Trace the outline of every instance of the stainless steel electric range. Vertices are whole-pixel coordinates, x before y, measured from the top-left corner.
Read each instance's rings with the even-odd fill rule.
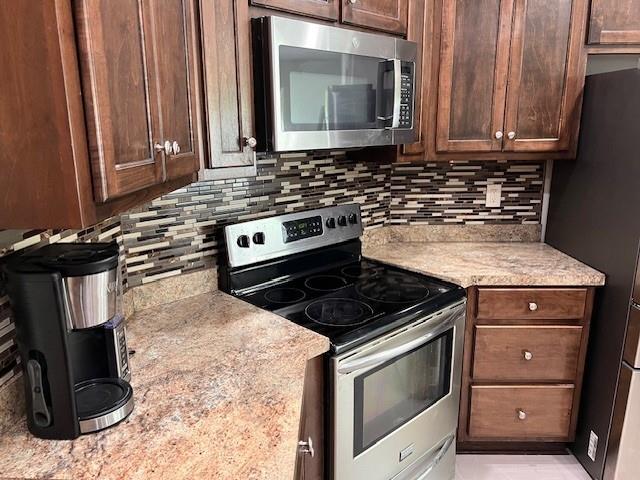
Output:
[[[466,300],[463,288],[434,278],[404,270],[362,257],[360,237],[363,233],[359,205],[351,204],[255,220],[228,226],[224,231],[228,262],[220,267],[220,286],[222,290],[266,310],[271,311],[329,338],[332,348],[327,357],[329,420],[329,470],[332,480],[450,480],[454,477],[455,437],[459,404],[462,351]]]

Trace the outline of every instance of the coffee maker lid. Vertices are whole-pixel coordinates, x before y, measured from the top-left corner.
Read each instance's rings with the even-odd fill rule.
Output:
[[[119,249],[116,243],[58,243],[49,245],[12,259],[10,268],[22,272],[55,271],[66,277],[90,275],[114,269],[118,264]]]

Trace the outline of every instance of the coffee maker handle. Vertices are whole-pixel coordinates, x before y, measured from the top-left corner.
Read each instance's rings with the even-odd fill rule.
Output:
[[[27,371],[31,393],[32,414],[34,423],[39,427],[48,427],[51,423],[51,415],[45,401],[42,377],[42,370],[40,365],[36,359],[30,359],[27,363]]]

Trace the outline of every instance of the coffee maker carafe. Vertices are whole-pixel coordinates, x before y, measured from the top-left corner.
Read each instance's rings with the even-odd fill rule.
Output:
[[[133,410],[133,391],[129,383],[131,377],[123,317],[119,310],[118,244],[96,243],[92,244],[58,243],[27,253],[10,258],[5,266],[8,292],[15,318],[17,343],[24,370],[28,428],[34,436],[49,439],[71,439],[115,425],[126,418]]]

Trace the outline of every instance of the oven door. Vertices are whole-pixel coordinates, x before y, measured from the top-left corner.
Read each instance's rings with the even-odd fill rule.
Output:
[[[414,88],[416,47],[415,43],[380,35],[371,34],[278,17],[267,17],[269,45],[270,96],[272,126],[271,137],[273,151],[289,151],[357,147],[411,142],[415,140],[414,123]]]
[[[404,478],[402,472],[406,469],[412,472],[411,478],[424,478],[430,480],[447,480],[453,477],[454,467],[455,441],[459,404],[466,302],[462,301],[439,312],[403,328],[390,333],[358,349],[333,358],[331,371],[333,388],[332,419],[332,480],[388,480],[393,477]]]

